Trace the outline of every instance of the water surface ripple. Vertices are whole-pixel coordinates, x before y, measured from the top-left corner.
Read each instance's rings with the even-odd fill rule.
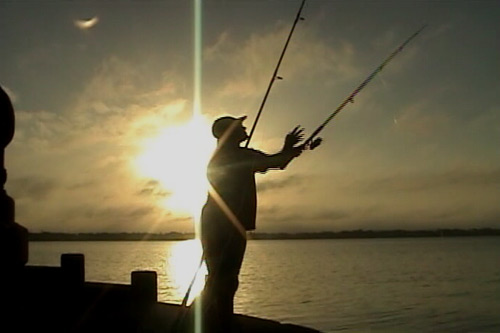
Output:
[[[236,312],[309,326],[325,332],[347,331],[414,332],[500,332],[500,237],[464,237],[456,238],[353,239],[347,240],[272,240],[250,241],[241,274],[241,281],[236,300]],[[86,258],[86,280],[129,283],[131,270],[153,269],[159,273],[159,299],[166,302],[180,302],[199,260],[200,250],[195,241],[177,242],[30,242],[30,264],[43,265],[59,265],[60,253],[84,253]]]

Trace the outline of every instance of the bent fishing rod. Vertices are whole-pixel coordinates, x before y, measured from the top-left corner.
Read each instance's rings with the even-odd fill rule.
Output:
[[[306,0],[302,0],[302,2],[296,16],[283,49],[280,56],[276,67],[272,75],[268,86],[251,129],[251,130],[247,139],[245,147],[248,148],[251,139],[263,110],[269,94],[273,85],[276,80],[280,80],[283,78],[278,75],[279,68],[283,59],[296,26],[299,20],[304,20],[304,18],[300,15],[304,7]]]
[[[418,30],[413,34],[405,41],[383,61],[381,65],[380,65],[352,92],[327,118],[304,142],[302,145],[305,148],[310,147],[308,148],[314,149],[317,144],[319,143],[316,138],[317,136],[332,119],[350,102],[353,103],[354,99],[357,95],[378,73],[398,54],[402,51],[404,47],[418,35],[427,25],[424,25]]]

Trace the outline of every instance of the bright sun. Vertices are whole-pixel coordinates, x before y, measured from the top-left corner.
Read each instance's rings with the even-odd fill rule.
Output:
[[[161,204],[166,208],[174,210],[178,213],[185,214],[198,215],[207,195],[208,184],[206,178],[206,168],[211,155],[215,148],[216,144],[210,130],[210,126],[206,119],[201,116],[194,116],[188,123],[163,129],[158,136],[144,141],[142,154],[138,156],[135,162],[137,169],[142,176],[158,180],[161,186],[168,194]]]

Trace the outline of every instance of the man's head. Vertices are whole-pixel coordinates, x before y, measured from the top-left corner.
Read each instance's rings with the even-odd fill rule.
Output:
[[[225,116],[219,118],[215,120],[212,126],[212,135],[219,140],[227,140],[232,142],[235,141],[239,143],[247,139],[248,137],[246,130],[242,123],[246,118],[246,116],[244,116],[237,118],[230,116]]]

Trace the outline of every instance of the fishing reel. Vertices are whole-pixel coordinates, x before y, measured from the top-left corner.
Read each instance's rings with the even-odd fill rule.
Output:
[[[309,145],[309,149],[312,150],[313,150],[319,146],[323,140],[322,138],[317,138],[313,140]]]
[[[323,139],[321,138],[316,138],[312,140],[309,140],[303,144],[303,150],[313,150],[319,146],[322,143]]]

